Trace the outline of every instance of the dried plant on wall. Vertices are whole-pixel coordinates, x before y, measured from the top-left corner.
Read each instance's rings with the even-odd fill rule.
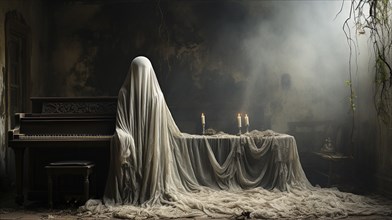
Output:
[[[374,53],[374,80],[375,86],[374,101],[378,116],[388,127],[392,126],[392,0],[351,0],[350,11],[348,16],[343,25],[343,30],[346,35],[350,50],[350,71],[349,69],[350,80],[346,82],[350,89],[350,99],[351,109],[355,112],[355,106],[354,99],[356,98],[352,82],[352,72],[351,68],[352,54],[352,50],[357,48],[357,35],[365,35],[368,37]],[[352,33],[351,22],[354,22],[355,32]],[[342,5],[343,8],[344,1]]]

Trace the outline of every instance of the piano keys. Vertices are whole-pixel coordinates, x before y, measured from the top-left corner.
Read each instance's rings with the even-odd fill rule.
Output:
[[[102,196],[108,171],[110,150],[110,141],[115,129],[115,115],[117,104],[117,97],[85,97],[79,98],[57,97],[44,97],[42,98],[31,98],[32,102],[32,113],[19,113],[15,115],[15,127],[8,132],[8,145],[15,151],[15,161],[17,193],[16,202],[21,205],[25,199],[37,199],[46,198],[47,192],[47,181],[46,172],[44,167],[49,163],[62,160],[88,160],[93,161],[96,165],[94,173],[96,179],[94,180],[97,196]]]

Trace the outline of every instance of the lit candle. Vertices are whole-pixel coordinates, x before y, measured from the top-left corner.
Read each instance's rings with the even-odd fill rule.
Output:
[[[249,126],[249,118],[247,114],[245,114],[245,126]]]
[[[202,125],[205,125],[205,116],[203,112],[201,115],[201,119]]]
[[[241,115],[239,112],[237,118],[238,127],[242,127],[241,122]]]

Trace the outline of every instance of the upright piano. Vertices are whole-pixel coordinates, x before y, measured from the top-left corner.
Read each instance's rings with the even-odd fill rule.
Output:
[[[16,185],[17,189],[16,203],[22,204],[26,198],[33,199],[46,198],[47,188],[47,179],[46,172],[44,167],[52,162],[64,160],[87,160],[95,162],[95,186],[97,196],[102,196],[108,171],[110,150],[110,141],[115,129],[115,119],[117,104],[117,97],[82,97],[78,98],[64,97],[31,97],[32,105],[32,113],[17,113],[15,116],[15,127],[8,132],[8,146],[14,150],[15,154]]]

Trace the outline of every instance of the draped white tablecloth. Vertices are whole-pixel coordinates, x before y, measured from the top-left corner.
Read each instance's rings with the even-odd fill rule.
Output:
[[[187,172],[194,173],[196,179],[198,184],[218,189],[239,188],[247,189],[257,187],[261,187],[265,189],[270,189],[277,188],[281,190],[285,190],[288,184],[295,184],[310,185],[307,180],[301,166],[294,137],[286,134],[279,134],[269,130],[265,131],[255,131],[241,135],[218,134],[209,136],[207,135],[198,135],[184,134],[177,140],[179,148],[180,154],[189,158],[191,168]]]

